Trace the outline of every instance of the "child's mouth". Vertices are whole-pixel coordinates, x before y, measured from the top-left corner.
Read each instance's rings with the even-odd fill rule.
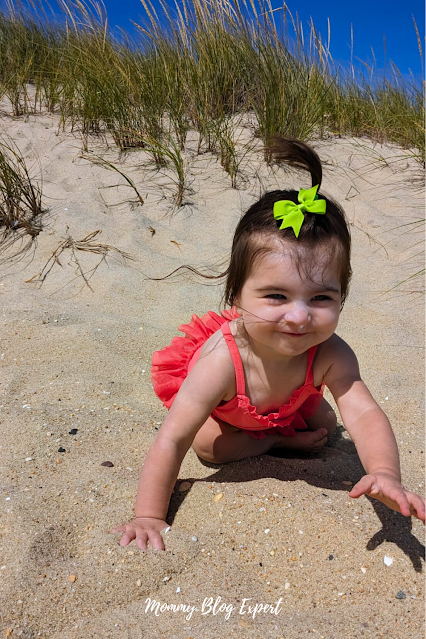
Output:
[[[306,333],[297,333],[283,332],[283,334],[294,337],[302,337],[306,335]]]

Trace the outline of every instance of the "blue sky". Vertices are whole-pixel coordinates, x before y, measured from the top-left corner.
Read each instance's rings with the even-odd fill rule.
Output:
[[[359,0],[349,3],[333,0],[289,0],[287,4],[295,19],[296,12],[303,23],[305,36],[309,33],[308,25],[311,15],[317,30],[323,35],[323,41],[327,42],[327,17],[330,17],[331,33],[330,50],[334,60],[343,63],[350,61],[351,33],[351,23],[353,24],[354,42],[354,57],[360,58],[368,63],[372,62],[371,45],[377,60],[377,69],[384,70],[384,58],[383,33],[386,37],[387,65],[392,59],[403,75],[409,74],[409,68],[420,80],[422,70],[416,35],[412,18],[413,13],[422,41],[422,47],[424,51],[424,34],[425,15],[424,2],[420,0]],[[139,0],[104,0],[111,26],[117,25],[131,30],[130,20],[138,22],[140,16],[144,14],[143,6]],[[272,0],[273,9],[283,6],[283,1]],[[276,11],[274,14],[277,20],[283,11]],[[166,5],[175,6],[170,0],[166,0]]]
[[[425,48],[425,12],[423,0],[357,0],[349,4],[341,0],[288,0],[287,4],[295,19],[297,12],[303,25],[305,36],[309,35],[309,24],[311,15],[316,28],[321,34],[323,42],[327,43],[327,16],[330,20],[331,32],[330,51],[335,62],[344,65],[349,63],[351,56],[351,22],[353,26],[354,43],[353,60],[355,65],[365,69],[355,58],[359,58],[371,65],[373,58],[371,51],[372,46],[376,57],[376,67],[381,77],[385,64],[383,33],[386,38],[386,67],[390,70],[390,59],[397,66],[404,78],[409,79],[410,68],[418,82],[422,77],[422,66],[412,16],[415,18],[421,39],[423,52]],[[145,10],[140,0],[104,0],[111,27],[117,26],[132,32],[133,28],[131,21],[142,22]],[[277,9],[283,6],[282,0],[271,0],[273,8]],[[283,14],[281,9],[273,12],[278,25]],[[165,0],[166,5],[174,7],[174,0]],[[5,7],[6,0],[0,0],[0,7]],[[159,6],[158,0],[152,0],[155,7]],[[55,0],[51,0],[51,5],[55,6]],[[293,35],[292,25],[289,34]]]

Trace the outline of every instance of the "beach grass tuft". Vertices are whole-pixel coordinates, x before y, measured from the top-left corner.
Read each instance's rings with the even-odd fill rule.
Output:
[[[42,218],[46,211],[43,207],[41,186],[32,179],[23,156],[13,141],[4,135],[0,139],[0,246],[4,252],[18,242],[24,242],[20,249],[12,255],[8,254],[9,259],[21,254],[31,245],[42,229]]]

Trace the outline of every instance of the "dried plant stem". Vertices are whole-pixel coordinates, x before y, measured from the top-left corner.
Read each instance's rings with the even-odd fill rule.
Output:
[[[121,175],[125,179],[128,184],[135,192],[141,205],[143,205],[144,201],[133,181],[122,171],[110,162],[101,157],[90,152],[90,155],[82,155],[83,158],[111,169],[115,171]]]
[[[93,276],[99,266],[108,256],[112,252],[117,253],[127,260],[135,260],[131,255],[111,245],[98,242],[93,240],[97,235],[101,233],[101,229],[92,232],[80,240],[74,240],[70,235],[63,241],[58,246],[52,254],[40,273],[36,274],[26,281],[26,283],[34,283],[42,285],[56,264],[62,267],[59,258],[64,251],[70,250],[72,257],[76,264],[78,273],[90,290],[93,290],[89,283],[89,279]],[[102,256],[98,263],[90,272],[90,277],[87,276],[78,258],[76,251],[91,252]]]

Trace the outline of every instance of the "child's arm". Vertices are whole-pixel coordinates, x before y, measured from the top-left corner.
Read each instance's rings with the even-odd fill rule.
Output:
[[[115,528],[112,532],[124,532],[119,545],[126,546],[134,539],[139,548],[146,549],[148,540],[155,549],[164,550],[164,544],[160,533],[167,525],[165,519],[171,494],[182,462],[197,433],[210,414],[223,398],[235,381],[235,374],[229,352],[217,348],[200,358],[183,383],[165,420],[155,441],[148,451],[139,482],[135,508],[135,518],[127,524]]]
[[[406,516],[412,515],[425,522],[425,500],[414,493],[406,490],[401,486],[401,479],[399,457],[396,441],[388,419],[374,399],[361,379],[357,359],[351,348],[337,336],[333,336],[330,341],[330,365],[324,379],[336,401],[344,424],[355,445],[362,464],[367,474],[354,486],[349,495],[354,498],[366,494],[377,499]]]

